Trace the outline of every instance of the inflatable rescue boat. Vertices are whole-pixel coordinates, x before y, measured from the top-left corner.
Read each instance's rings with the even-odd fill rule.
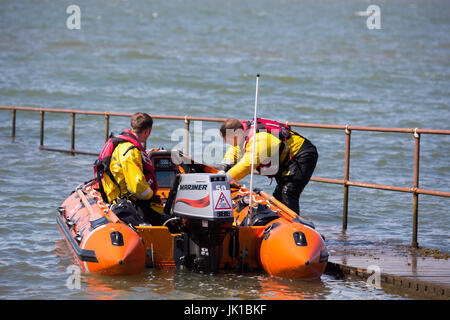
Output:
[[[179,152],[152,149],[149,153],[159,185],[158,195],[163,199],[165,213],[173,216],[162,226],[138,225],[128,225],[104,203],[94,180],[78,186],[57,210],[57,225],[83,271],[111,275],[125,275],[142,273],[145,267],[172,268],[187,268],[197,271],[214,273],[220,270],[263,270],[270,275],[288,278],[314,279],[320,277],[324,271],[328,260],[328,254],[323,238],[315,229],[312,223],[304,220],[294,212],[264,191],[254,190],[249,211],[249,190],[237,184],[230,185],[225,175],[217,173],[215,168],[196,162]]]

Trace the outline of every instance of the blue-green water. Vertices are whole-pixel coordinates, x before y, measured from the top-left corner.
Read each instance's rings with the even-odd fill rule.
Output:
[[[281,121],[368,126],[449,129],[450,109],[450,4],[446,1],[294,1],[116,1],[0,1],[0,105],[7,105],[124,112],[144,111],[153,114],[252,118],[256,73],[261,74],[259,93],[259,115]],[[0,111],[0,253],[0,298],[84,299],[105,297],[137,299],[206,298],[247,299],[275,297],[321,299],[387,299],[400,297],[368,288],[364,282],[334,279],[326,274],[320,281],[311,283],[267,278],[264,274],[243,276],[232,274],[211,277],[183,272],[172,274],[149,270],[141,277],[130,279],[113,279],[84,274],[81,290],[69,290],[66,285],[66,268],[72,264],[55,223],[55,209],[79,183],[91,178],[93,157],[39,151],[39,114],[18,111],[15,143],[10,140],[11,113]],[[354,241],[399,245],[410,244],[412,231],[412,195],[351,187],[348,237]],[[414,139],[412,134],[352,133],[350,180],[411,187],[413,182]],[[343,187],[311,181],[300,198],[302,214],[312,221],[334,246],[341,237]],[[421,135],[420,187],[450,191],[450,136]],[[419,245],[449,251],[450,202],[448,198],[419,196]],[[342,131],[297,128],[319,148],[320,158],[314,176],[343,179],[345,135]],[[99,152],[104,141],[104,119],[100,116],[77,116],[76,149]],[[45,122],[45,145],[68,148],[70,144],[70,116],[46,113]],[[180,143],[175,130],[184,128],[183,121],[156,120],[148,146],[171,148]],[[381,30],[369,30],[366,25],[367,17],[360,15],[371,4],[379,5],[381,12]],[[68,30],[66,7],[77,4],[81,10],[81,29]],[[128,126],[127,118],[111,118],[111,130],[116,132]],[[275,186],[266,179],[257,176],[257,185],[270,192]],[[203,130],[216,128],[218,124],[202,123]],[[203,136],[203,149],[210,143],[212,137]],[[194,155],[198,146],[192,137],[191,145]]]

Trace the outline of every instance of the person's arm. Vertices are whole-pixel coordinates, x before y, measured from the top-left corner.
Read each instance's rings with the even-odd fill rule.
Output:
[[[280,140],[266,132],[256,133],[256,150],[254,166],[255,169],[265,160],[270,157],[273,150],[278,151]],[[242,179],[246,176],[251,172],[252,155],[253,145],[253,137],[248,142],[244,155],[238,163],[230,169],[227,173],[229,180],[233,180],[238,181]]]
[[[239,161],[242,157],[242,152],[240,147],[238,146],[230,146],[226,152],[224,157],[220,164],[216,167],[220,170],[227,171],[237,163],[239,162]]]
[[[122,152],[121,155],[121,162],[126,183],[128,191],[132,194],[137,198],[143,200],[147,200],[151,199],[154,193],[144,176],[143,171],[142,157],[140,152],[137,148],[133,148],[126,153],[124,157]]]

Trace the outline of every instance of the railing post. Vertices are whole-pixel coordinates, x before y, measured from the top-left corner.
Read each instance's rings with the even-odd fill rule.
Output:
[[[417,190],[419,186],[419,170],[420,148],[420,134],[418,133],[416,128],[414,131],[415,144],[414,163],[414,174],[413,197],[413,223],[412,246],[414,248],[418,248],[418,202],[419,202]]]
[[[75,114],[73,111],[71,114],[71,154],[74,155],[76,154],[74,152],[75,148]]]
[[[349,179],[350,155],[351,130],[348,129],[348,124],[347,123],[345,130],[346,137],[345,154],[345,162],[344,183],[344,191],[343,210],[343,214],[342,227],[343,231],[347,231],[348,211],[348,199],[349,187],[347,183]]]
[[[109,117],[111,117],[107,114],[104,115],[105,119],[105,143],[108,140],[109,136]]]
[[[12,109],[12,127],[11,131],[12,141],[14,141],[15,137],[16,120],[16,109]]]
[[[190,121],[191,120],[187,119],[187,114],[185,117],[185,149],[184,151],[187,156],[189,156],[189,135],[190,125]]]
[[[41,110],[40,113],[40,148],[42,148],[44,144],[44,116],[45,112]]]

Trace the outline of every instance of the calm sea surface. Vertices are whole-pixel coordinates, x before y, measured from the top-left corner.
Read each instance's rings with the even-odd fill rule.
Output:
[[[256,73],[261,74],[259,93],[259,116],[278,120],[328,124],[440,129],[450,129],[450,4],[447,0],[375,1],[264,1],[158,1],[17,1],[0,1],[0,105],[126,112],[142,111],[154,114],[251,118],[253,113]],[[270,278],[263,274],[245,274],[225,273],[213,276],[178,270],[173,272],[149,269],[141,276],[120,278],[83,275],[79,291],[66,287],[67,270],[74,262],[55,223],[56,208],[78,184],[91,179],[94,157],[82,155],[73,156],[39,150],[39,114],[18,111],[15,142],[11,140],[11,112],[2,110],[0,117],[0,299],[358,299],[398,299],[404,297],[369,288],[364,281],[338,280],[328,275],[311,282]],[[407,245],[412,241],[412,195],[351,187],[347,238],[354,244]],[[412,134],[352,132],[350,180],[411,187],[413,182],[414,139]],[[315,222],[317,229],[326,236],[329,246],[339,246],[343,240],[341,231],[343,186],[311,182],[301,196],[302,215]],[[450,191],[450,136],[421,135],[420,187],[436,190]],[[420,195],[419,210],[419,245],[449,252],[450,199]],[[318,147],[320,156],[314,176],[343,179],[345,135],[342,131],[297,128]],[[104,143],[104,120],[102,116],[77,116],[76,149],[98,152]],[[171,148],[182,145],[184,121],[155,120],[155,126],[147,146]],[[70,116],[46,113],[45,122],[45,145],[58,148],[70,148]],[[218,123],[192,124],[204,130],[191,136],[191,154],[208,163],[205,150],[215,145]],[[371,3],[379,5],[381,29],[368,30],[363,14]],[[68,30],[66,9],[71,4],[77,4],[81,11],[81,29]],[[111,130],[117,133],[128,125],[128,118],[111,118]],[[257,185],[269,193],[275,188],[267,179],[256,177]]]

